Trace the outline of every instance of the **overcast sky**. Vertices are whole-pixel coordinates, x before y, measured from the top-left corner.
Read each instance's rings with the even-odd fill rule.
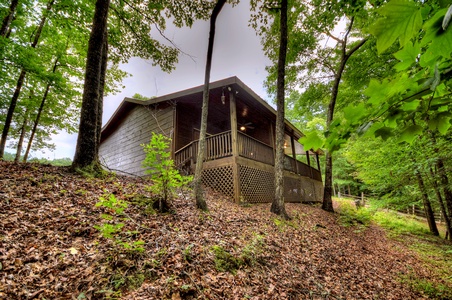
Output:
[[[103,123],[105,124],[125,97],[130,97],[136,93],[149,97],[154,96],[160,96],[203,84],[204,78],[209,23],[205,21],[196,21],[192,28],[175,28],[169,25],[165,33],[184,52],[190,54],[193,58],[181,54],[176,69],[170,74],[163,72],[157,67],[153,67],[151,62],[145,61],[137,58],[131,59],[127,65],[120,67],[133,75],[127,78],[123,82],[125,89],[119,94],[108,96],[104,99],[104,106]],[[260,38],[256,35],[254,30],[247,25],[250,16],[249,3],[243,1],[233,8],[229,3],[225,5],[217,20],[211,75],[211,82],[232,76],[236,76],[265,100],[269,100],[263,85],[266,75],[265,66],[271,64],[263,53]],[[77,135],[69,135],[65,133],[61,133],[53,137],[53,141],[56,145],[56,150],[52,152],[48,151],[44,153],[34,153],[33,156],[44,157],[50,159],[68,157],[72,159],[74,155]]]

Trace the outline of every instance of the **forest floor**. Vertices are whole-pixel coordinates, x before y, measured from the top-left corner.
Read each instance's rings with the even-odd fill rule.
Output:
[[[284,221],[269,212],[270,204],[238,205],[213,192],[206,192],[206,198],[210,210],[207,214],[197,210],[192,199],[186,195],[182,195],[173,201],[173,213],[157,214],[143,205],[143,195],[147,194],[144,180],[111,175],[103,179],[88,178],[69,172],[69,168],[0,162],[0,299],[270,299],[425,299],[432,297],[426,291],[415,287],[414,282],[435,286],[446,286],[445,277],[452,275],[438,272],[433,262],[420,256],[409,247],[415,237],[388,239],[385,230],[373,224],[369,226],[342,226],[337,215],[325,212],[317,205],[285,204],[292,221]],[[115,195],[114,199],[126,200],[130,202],[123,215],[115,216],[107,208],[95,206],[101,196]],[[94,226],[105,222],[101,214],[111,214],[109,225],[125,224],[113,238],[103,238]],[[143,245],[133,243],[137,241],[144,241]]]

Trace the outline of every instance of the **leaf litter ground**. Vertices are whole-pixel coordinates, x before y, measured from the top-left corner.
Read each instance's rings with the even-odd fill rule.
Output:
[[[132,200],[135,196],[145,194],[144,180],[114,175],[106,179],[89,179],[69,172],[68,168],[26,164],[0,163],[0,299],[96,299],[109,298],[132,299],[404,299],[422,299],[427,297],[410,289],[401,279],[409,275],[433,280],[431,271],[402,243],[387,239],[383,230],[375,225],[368,228],[344,227],[338,224],[337,215],[324,212],[317,206],[301,204],[286,204],[286,209],[293,219],[289,221],[280,220],[269,212],[270,204],[239,206],[213,191],[205,192],[210,212],[202,213],[195,208],[193,200],[183,194],[173,201],[175,214],[151,214],[138,204],[131,204],[126,213],[134,219],[123,220],[130,233],[127,239],[145,241],[145,252],[126,251],[111,241],[100,237],[98,231],[92,227],[102,222],[100,216],[104,209],[94,207],[100,196],[108,192],[121,199]]]

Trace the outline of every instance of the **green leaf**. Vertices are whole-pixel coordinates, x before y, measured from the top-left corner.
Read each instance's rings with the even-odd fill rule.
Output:
[[[421,59],[421,65],[426,66],[436,63],[437,58],[441,56],[444,58],[450,58],[452,50],[452,29],[449,27],[444,31],[441,25],[441,21],[444,16],[446,12],[446,8],[437,12],[429,21],[425,23],[424,28],[426,32],[425,36],[422,40],[421,46],[424,46],[431,42],[430,46],[426,50]]]
[[[394,54],[394,57],[401,61],[397,64],[396,64],[394,68],[398,71],[402,71],[408,69],[412,64],[416,62],[418,56],[421,52],[420,49],[420,45],[416,42],[413,46],[413,43],[407,43],[402,49]]]
[[[416,111],[420,104],[421,104],[421,100],[415,100],[408,102],[404,103],[401,107],[402,110],[406,112],[412,111]]]
[[[399,136],[398,142],[403,142],[412,143],[417,136],[422,133],[422,127],[419,125],[411,125],[403,130],[400,137]]]
[[[451,125],[450,121],[452,117],[452,114],[448,112],[444,112],[437,114],[435,117],[430,119],[428,123],[428,126],[430,130],[438,130],[441,134],[445,135],[451,126]]]
[[[387,49],[398,39],[402,47],[413,37],[418,33],[422,26],[422,18],[421,11],[417,5],[413,1],[405,0],[392,0],[379,9],[379,13],[386,18],[381,18],[369,28],[370,33],[377,37],[377,49],[380,54]]]
[[[438,130],[442,135],[446,134],[451,126],[450,119],[451,121],[451,117],[449,116],[444,116],[440,118],[438,124]]]
[[[317,132],[313,131],[312,132],[306,133],[306,135],[304,137],[300,138],[300,143],[303,145],[305,149],[311,149],[315,150],[320,149],[323,145],[323,140],[318,136]]]
[[[386,79],[381,82],[375,79],[371,79],[367,88],[364,92],[365,95],[369,97],[368,101],[370,104],[378,106],[381,102],[384,102],[387,98],[389,94],[391,89],[391,85],[387,79],[386,81]]]
[[[351,124],[353,124],[357,121],[361,119],[366,113],[365,104],[361,102],[357,105],[350,105],[344,108],[344,111],[343,109],[345,119]]]
[[[393,132],[391,128],[387,127],[383,127],[375,131],[375,137],[380,137],[384,140],[386,140],[390,137],[393,136]]]
[[[449,107],[447,106],[442,106],[438,108],[437,111],[440,112],[445,112],[449,110]]]

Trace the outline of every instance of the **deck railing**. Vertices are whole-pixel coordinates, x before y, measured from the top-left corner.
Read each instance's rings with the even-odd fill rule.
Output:
[[[232,140],[230,131],[226,131],[218,134],[206,137],[205,156],[204,160],[208,161],[229,156],[233,155],[232,154]],[[177,167],[184,165],[188,162],[195,163],[197,159],[198,145],[199,141],[197,140],[188,144],[182,148],[176,151],[174,160]]]
[[[243,133],[238,132],[238,154],[243,157],[258,161],[270,165],[274,165],[274,152],[272,147],[249,136]]]
[[[238,147],[238,155],[243,157],[270,165],[274,165],[274,151],[272,147],[239,131],[237,139]],[[226,157],[232,156],[232,139],[231,130],[214,135],[206,137],[205,161],[209,161]],[[190,143],[176,151],[174,160],[177,167],[182,168],[186,166],[192,166],[197,162],[198,140]],[[286,155],[284,162],[284,168],[289,171],[321,181],[321,175],[320,171],[313,168],[306,164]]]

